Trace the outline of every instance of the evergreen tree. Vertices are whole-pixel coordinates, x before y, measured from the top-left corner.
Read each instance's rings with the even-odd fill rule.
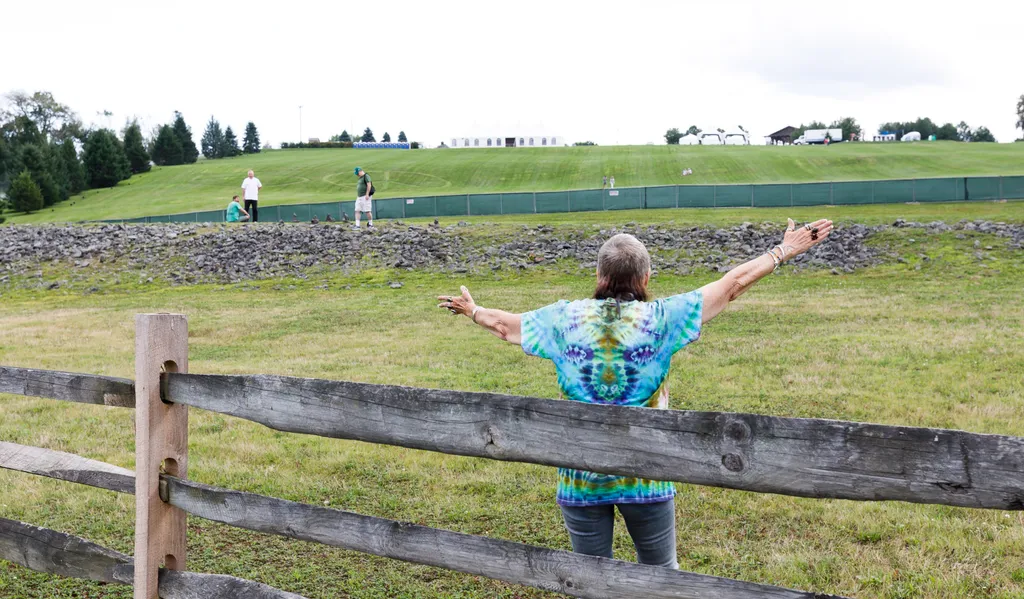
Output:
[[[50,206],[61,200],[60,191],[52,175],[47,147],[34,144],[22,146],[19,153],[20,170],[29,172],[32,179],[38,187],[42,194],[44,206]]]
[[[382,142],[386,143],[392,141],[388,132],[385,132],[382,137]]]
[[[52,141],[47,150],[47,157],[49,164],[49,170],[56,186],[58,194],[59,201],[67,200],[70,195],[70,181],[67,166],[63,158],[61,144]]]
[[[224,135],[218,122],[211,116],[206,129],[201,139],[202,155],[208,159],[214,159],[223,157],[224,143]]]
[[[131,175],[131,167],[122,145],[113,132],[107,129],[101,129],[91,132],[87,137],[84,145],[83,160],[89,182],[92,187],[112,187],[122,180],[128,179]]]
[[[12,206],[13,210],[27,213],[43,208],[43,197],[40,189],[33,179],[28,170],[23,170],[19,176],[15,178],[8,192],[8,198]]]
[[[223,142],[221,154],[222,157],[234,157],[242,154],[241,150],[238,146],[238,141],[231,127],[229,125],[224,132]]]
[[[138,124],[137,120],[134,120],[126,126],[123,133],[124,147],[125,153],[129,161],[130,169],[133,174],[141,173],[149,171],[151,167],[150,162],[151,158],[144,145],[140,126]]]
[[[406,135],[404,131],[400,131],[397,141],[403,143],[408,141]]]
[[[376,141],[373,133],[371,129],[367,127],[364,132],[361,138],[361,142],[374,142]]]
[[[68,177],[69,194],[74,195],[80,193],[86,189],[86,178],[83,166],[78,156],[77,150],[75,147],[74,140],[69,138],[64,141],[60,146],[60,151]]]
[[[163,125],[160,129],[153,146],[152,156],[155,163],[162,166],[177,165],[183,164],[183,149],[180,141],[170,125]]]
[[[180,143],[182,151],[182,163],[187,164],[191,164],[196,162],[199,156],[199,152],[192,138],[192,132],[185,122],[180,112],[175,111],[175,119],[172,127],[174,132]]]
[[[348,130],[343,130],[343,131],[339,137],[339,141],[344,142],[350,142],[352,141],[351,137],[347,131]]]
[[[8,163],[11,159],[11,154],[7,144],[0,130],[0,189],[3,189],[5,186]]]
[[[250,154],[259,153],[261,148],[260,141],[257,129],[254,123],[250,121],[247,123],[244,135],[243,144],[243,153]]]

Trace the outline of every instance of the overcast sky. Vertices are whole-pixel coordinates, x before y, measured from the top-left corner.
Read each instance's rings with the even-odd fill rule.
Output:
[[[198,140],[211,114],[241,135],[247,120],[256,122],[264,142],[297,141],[301,108],[303,137],[327,138],[343,129],[407,135],[431,146],[458,136],[563,135],[568,141],[591,140],[603,145],[661,143],[667,127],[748,128],[760,144],[761,136],[788,125],[853,115],[869,131],[885,121],[929,116],[938,123],[966,121],[973,127],[988,126],[1001,143],[1021,136],[1014,128],[1016,100],[1024,91],[1019,61],[1024,4],[1020,1],[948,3],[891,0],[887,2],[599,1],[346,1],[202,2],[6,2],[5,6],[0,92],[47,90],[77,111],[84,121],[121,128],[126,118],[138,116],[147,132],[180,109]]]

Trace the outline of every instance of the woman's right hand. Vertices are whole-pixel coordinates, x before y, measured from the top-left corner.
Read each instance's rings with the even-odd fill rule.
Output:
[[[793,220],[788,218],[788,225],[781,244],[785,254],[785,261],[807,251],[811,248],[823,242],[829,235],[833,228],[833,222],[824,218],[797,228]]]

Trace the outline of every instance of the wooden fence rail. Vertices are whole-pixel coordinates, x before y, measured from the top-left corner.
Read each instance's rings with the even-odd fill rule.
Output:
[[[747,414],[644,409],[525,397],[263,375],[239,376],[165,374],[163,386],[166,400],[258,422],[276,430],[394,445],[460,455],[583,469],[605,473],[794,496],[864,500],[891,500],[1005,510],[1024,510],[1024,438],[963,432],[955,430],[893,426],[818,419],[786,418]]]
[[[0,558],[36,571],[68,577],[108,583],[132,585],[134,576],[134,565],[131,557],[70,535],[0,517]],[[165,599],[236,599],[242,597],[249,599],[306,599],[299,595],[282,591],[266,585],[230,576],[161,570],[159,574],[159,596]]]
[[[249,530],[309,541],[534,587],[580,597],[603,599],[636,596],[655,598],[794,599],[827,599],[833,595],[816,594],[550,549],[438,529],[210,486],[165,475],[161,477],[161,499],[195,516]],[[90,459],[51,450],[0,442],[0,467],[127,493],[134,492],[133,472]],[[59,465],[59,469],[29,465],[29,456],[38,463]]]
[[[0,518],[0,557],[44,572],[135,585],[135,599],[217,597],[298,598],[277,589],[235,578],[184,572],[186,513],[249,530],[300,539],[594,599],[618,597],[749,599],[818,599],[829,596],[572,553],[426,527],[215,487],[187,480],[187,406],[252,420],[277,430],[385,444],[439,452],[793,496],[863,500],[892,500],[1006,510],[1024,510],[1024,438],[939,429],[743,414],[644,409],[492,394],[436,390],[264,375],[230,376],[188,374],[187,323],[183,316],[162,314],[136,317],[136,381],[110,377],[0,366],[0,392],[136,409],[136,472],[63,452],[0,442],[0,467],[136,495],[135,559],[68,535]]]

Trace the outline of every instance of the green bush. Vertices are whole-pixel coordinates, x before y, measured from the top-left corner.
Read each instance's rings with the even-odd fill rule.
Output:
[[[43,208],[43,194],[28,169],[24,169],[21,173],[13,182],[8,192],[8,198],[15,211],[19,211],[29,213]]]

